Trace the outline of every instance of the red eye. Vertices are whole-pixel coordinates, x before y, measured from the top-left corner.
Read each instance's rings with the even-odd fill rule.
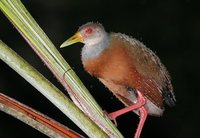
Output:
[[[88,34],[91,34],[93,30],[91,29],[93,28],[86,28],[85,32]]]

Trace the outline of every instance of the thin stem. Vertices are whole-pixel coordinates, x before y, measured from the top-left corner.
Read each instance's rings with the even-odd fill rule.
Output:
[[[70,138],[79,138],[84,137],[80,135],[66,127],[52,119],[25,105],[5,95],[1,93],[0,94],[0,110],[20,120],[25,123],[41,132],[46,135],[50,137],[57,138],[61,138],[65,137]]]
[[[45,78],[35,69],[23,59],[1,41],[0,42],[0,59],[3,61],[19,74],[32,85],[48,99],[66,115],[90,137],[94,138],[103,137],[107,137],[107,135],[92,121],[67,97],[57,88]]]

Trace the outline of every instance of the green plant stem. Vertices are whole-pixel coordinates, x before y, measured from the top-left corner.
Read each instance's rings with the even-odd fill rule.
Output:
[[[57,107],[67,116],[89,136],[89,137],[96,138],[109,137],[91,120],[69,99],[58,89],[51,83],[45,78],[35,69],[23,59],[12,50],[8,47],[0,40],[0,59],[3,61],[19,74],[32,85],[48,99]]]
[[[66,89],[71,97],[75,104],[93,120],[100,127],[111,137],[119,137],[119,138],[123,137],[114,125],[104,113],[100,107],[75,73],[63,58],[55,47],[43,31],[29,13],[21,2],[20,0],[0,0],[0,8],[3,12],[14,25],[22,35],[28,42],[34,50],[40,57],[47,66],[53,73]]]

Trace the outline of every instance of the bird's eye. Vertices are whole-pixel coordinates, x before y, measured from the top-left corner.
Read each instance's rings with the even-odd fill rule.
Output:
[[[85,32],[88,34],[91,34],[93,30],[91,29],[93,28],[86,28]]]

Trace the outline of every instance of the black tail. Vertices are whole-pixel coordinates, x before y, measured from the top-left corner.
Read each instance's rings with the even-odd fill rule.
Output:
[[[163,97],[166,104],[170,107],[174,107],[176,105],[176,101],[175,96],[173,92],[168,90],[166,91],[167,90],[163,91]]]

